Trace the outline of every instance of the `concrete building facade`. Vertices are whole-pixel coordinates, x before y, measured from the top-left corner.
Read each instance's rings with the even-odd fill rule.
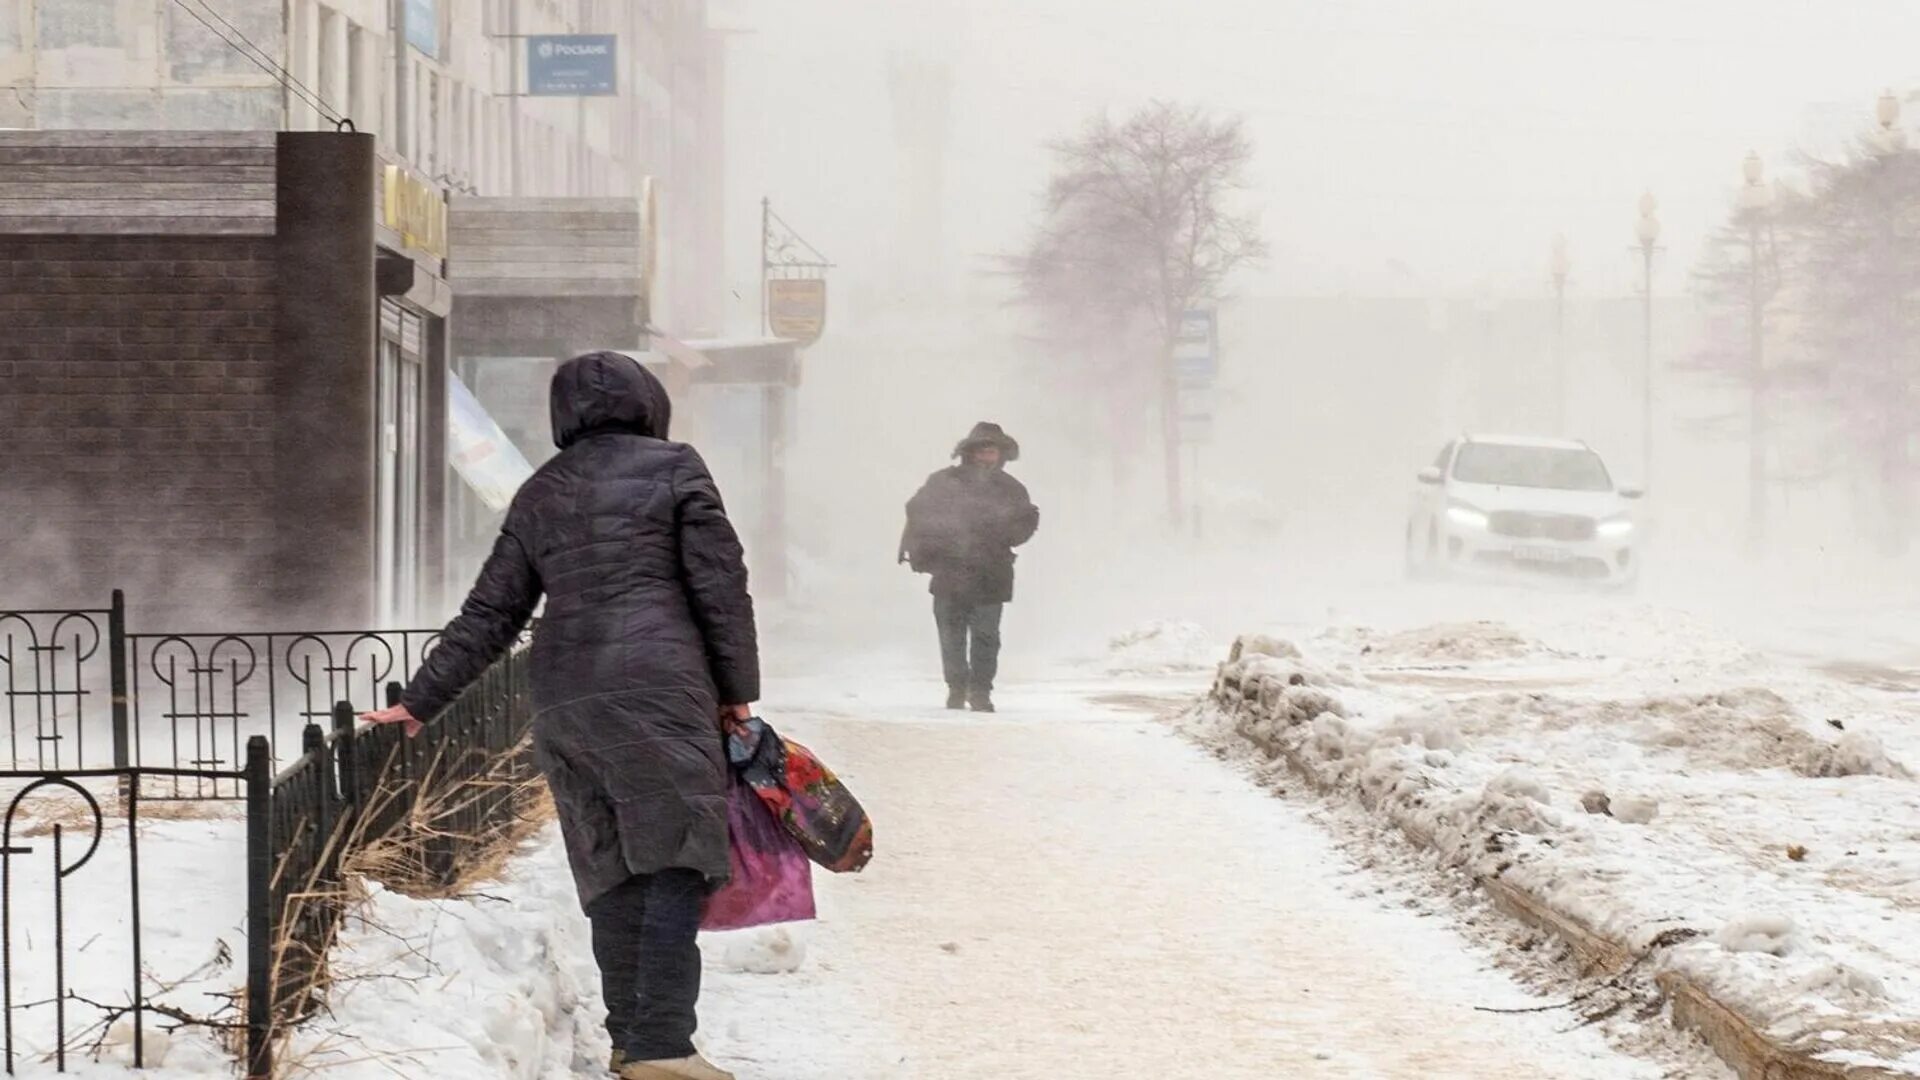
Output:
[[[690,340],[719,337],[723,287],[722,38],[707,26],[702,0],[0,0],[0,130],[0,159],[0,367],[0,440],[22,457],[0,494],[0,579],[32,582],[47,602],[113,585],[146,586],[148,603],[191,623],[248,608],[338,625],[412,625],[436,619],[470,576],[499,522],[449,470],[449,399],[461,379],[536,462],[546,446],[542,384],[559,358],[584,348],[615,348],[648,358],[653,326]],[[565,97],[529,95],[540,35],[610,35],[616,93]],[[791,376],[718,348],[701,382],[786,382]],[[721,453],[761,460],[766,433],[730,423]],[[353,188],[350,207],[318,207],[341,183]],[[288,149],[327,146],[326,168]],[[694,379],[668,363],[665,373],[690,393]],[[311,299],[329,281],[332,300]]]
[[[708,25],[704,0],[0,0],[0,128],[55,130],[293,131],[332,130],[346,119],[356,131],[375,134],[382,157],[455,194],[515,197],[639,197],[650,178],[660,213],[661,273],[653,293],[657,320],[691,335],[718,331],[722,294],[724,53],[721,37]],[[531,36],[602,33],[617,38],[615,95],[570,97],[529,95]]]

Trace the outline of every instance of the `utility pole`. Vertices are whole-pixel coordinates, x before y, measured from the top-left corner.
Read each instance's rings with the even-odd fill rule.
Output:
[[[1550,274],[1555,293],[1555,315],[1553,361],[1554,365],[1553,394],[1553,423],[1558,434],[1569,435],[1568,398],[1570,381],[1565,346],[1565,294],[1570,265],[1567,241],[1565,235],[1556,235],[1553,241],[1550,260]]]
[[[1661,230],[1657,214],[1658,202],[1649,190],[1640,199],[1636,232],[1643,261],[1643,369],[1642,402],[1643,424],[1643,470],[1642,487],[1650,493],[1652,489],[1654,435],[1653,384],[1654,371],[1653,356],[1653,309],[1652,278],[1655,255],[1659,250],[1657,243]]]
[[[1183,527],[1186,511],[1182,481],[1180,396],[1175,365],[1175,336],[1182,312],[1174,311],[1169,314],[1169,330],[1163,337],[1161,353],[1161,404],[1165,475],[1169,511],[1173,528],[1177,532]]]
[[[1747,219],[1749,247],[1750,442],[1748,539],[1750,549],[1757,553],[1765,542],[1768,520],[1768,484],[1767,465],[1768,419],[1766,413],[1767,381],[1764,351],[1764,322],[1765,288],[1763,277],[1762,231],[1769,202],[1769,193],[1764,182],[1764,164],[1756,151],[1748,155],[1743,164],[1742,210]]]
[[[760,292],[759,301],[761,317],[761,332],[763,336],[769,334],[768,285],[768,278],[771,268],[770,253],[771,229],[771,220],[770,197],[762,196],[762,223],[760,253]]]

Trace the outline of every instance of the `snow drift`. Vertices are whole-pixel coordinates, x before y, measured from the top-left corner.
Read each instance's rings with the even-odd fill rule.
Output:
[[[1658,969],[1683,975],[1783,1043],[1833,1061],[1920,1074],[1920,961],[1905,944],[1920,936],[1920,901],[1904,851],[1920,833],[1920,788],[1873,734],[1812,722],[1780,694],[1754,685],[1660,695],[1611,694],[1601,678],[1585,695],[1490,689],[1472,663],[1496,668],[1522,654],[1520,640],[1477,625],[1470,633],[1451,627],[1392,636],[1324,634],[1310,653],[1279,643],[1239,644],[1218,672],[1211,701],[1181,720],[1188,732],[1218,747],[1285,759],[1326,791],[1353,796],[1468,875],[1515,885],[1579,924],[1636,952],[1657,940],[1676,942],[1650,958]],[[1412,692],[1368,676],[1414,656],[1459,658],[1469,670],[1456,693]]]

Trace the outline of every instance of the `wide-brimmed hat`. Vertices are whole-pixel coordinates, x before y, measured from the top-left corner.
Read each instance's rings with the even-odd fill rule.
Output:
[[[1005,432],[999,424],[983,421],[975,424],[969,435],[956,446],[953,457],[965,459],[974,449],[985,446],[994,446],[1000,449],[1003,461],[1010,462],[1018,460],[1020,453],[1019,443]]]

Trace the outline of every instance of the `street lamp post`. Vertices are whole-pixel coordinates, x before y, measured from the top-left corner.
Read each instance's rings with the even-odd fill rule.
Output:
[[[1643,385],[1642,389],[1643,435],[1643,474],[1642,485],[1648,492],[1652,490],[1653,430],[1653,315],[1652,273],[1661,227],[1657,214],[1658,202],[1649,190],[1639,200],[1636,234],[1643,263]]]
[[[1911,502],[1904,483],[1910,434],[1906,427],[1904,409],[1891,402],[1881,404],[1877,432],[1879,465],[1883,484],[1887,485],[1883,543],[1890,554],[1904,551]],[[1908,141],[1901,125],[1901,100],[1888,88],[1877,100],[1875,114],[1878,125],[1877,139],[1879,152],[1888,162],[1905,155]],[[1882,345],[1880,362],[1885,385],[1890,393],[1897,387],[1904,389],[1905,380],[1900,375],[1902,349]],[[1887,246],[1895,242],[1890,230],[1880,233],[1881,258],[1886,258]]]
[[[1762,233],[1771,199],[1770,192],[1765,183],[1764,164],[1757,152],[1750,152],[1743,164],[1742,212],[1746,220],[1749,244],[1750,295],[1749,304],[1750,459],[1749,464],[1749,546],[1756,552],[1765,541],[1768,512],[1767,471],[1768,418],[1766,412],[1767,381],[1764,351],[1764,302]]]
[[[1567,239],[1564,235],[1556,235],[1552,242],[1549,270],[1555,293],[1554,363],[1555,364],[1553,415],[1559,434],[1568,434],[1568,411],[1569,373],[1565,345],[1565,289],[1570,270],[1570,262]]]

